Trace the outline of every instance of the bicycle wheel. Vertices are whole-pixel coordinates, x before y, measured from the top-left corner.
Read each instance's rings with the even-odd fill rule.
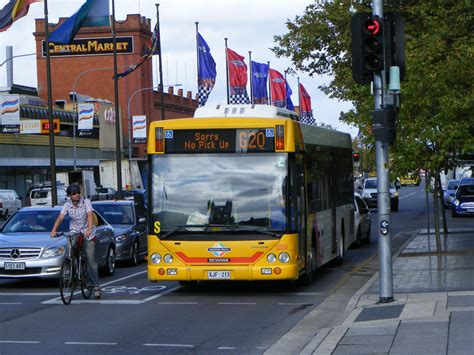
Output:
[[[87,270],[87,264],[84,262],[82,262],[81,269],[81,291],[84,298],[85,299],[90,299],[92,295],[93,287],[89,280]]]
[[[75,270],[73,264],[70,259],[65,259],[65,260],[61,268],[60,275],[59,284],[61,299],[65,305],[69,305],[71,302],[73,297],[74,287]]]

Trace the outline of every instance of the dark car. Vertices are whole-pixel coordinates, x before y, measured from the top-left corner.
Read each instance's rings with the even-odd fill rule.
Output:
[[[61,207],[28,207],[22,209],[12,216],[0,230],[0,278],[24,278],[28,277],[51,278],[58,278],[65,254],[67,242],[66,237],[51,238],[50,233],[57,217],[61,211]],[[104,268],[107,274],[112,275],[115,270],[115,241],[113,235],[113,228],[96,212],[97,221],[95,234],[97,238],[95,254],[99,266]],[[69,230],[69,218],[67,215],[57,232],[65,232]]]
[[[140,263],[140,257],[146,254],[147,248],[146,214],[144,210],[138,207],[134,200],[116,200],[114,201],[96,201],[92,202],[92,206],[113,226],[117,250],[117,260],[124,260],[128,261],[133,265]]]
[[[474,216],[474,178],[462,178],[456,191],[453,203],[452,204],[452,217],[455,218],[461,215]]]

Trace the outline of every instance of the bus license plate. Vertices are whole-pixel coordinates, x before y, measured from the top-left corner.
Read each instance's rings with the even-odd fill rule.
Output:
[[[230,279],[230,271],[208,271],[208,279]]]
[[[25,270],[25,263],[19,263],[5,262],[4,265],[4,269],[7,270]]]

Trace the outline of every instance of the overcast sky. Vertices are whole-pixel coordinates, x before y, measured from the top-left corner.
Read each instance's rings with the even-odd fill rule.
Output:
[[[291,64],[287,58],[276,58],[269,48],[275,45],[272,36],[286,33],[285,23],[287,19],[293,20],[295,16],[303,14],[305,7],[312,1],[294,0],[160,0],[160,25],[163,61],[164,85],[181,84],[185,91],[191,90],[194,96],[197,90],[196,63],[195,23],[199,21],[199,31],[206,41],[217,64],[217,75],[216,84],[209,99],[208,104],[226,103],[225,47],[224,38],[228,38],[228,47],[244,56],[248,66],[248,51],[252,51],[252,59],[258,62],[270,62],[271,67],[283,73]],[[329,80],[323,77],[310,77],[303,73],[297,73],[294,77],[288,76],[288,81],[293,91],[292,100],[296,106],[298,101],[296,76],[300,76],[300,81],[306,88],[311,97],[313,112],[317,121],[327,123],[339,130],[357,135],[357,127],[345,125],[338,120],[339,113],[350,108],[351,104],[330,99],[317,88],[320,84]],[[44,18],[44,3],[35,3],[30,8],[28,15],[17,21],[5,32],[0,33],[0,62],[5,61],[5,46],[9,45],[13,46],[13,55],[35,53],[34,28],[34,18]],[[156,21],[156,1],[146,0],[115,0],[117,20],[124,20],[127,14],[140,14],[152,19],[152,28]],[[36,65],[34,55],[14,59],[14,83],[29,86],[37,87]],[[57,23],[59,17],[71,16],[86,0],[48,0],[49,16],[49,23]],[[0,86],[6,86],[6,64],[0,67]],[[153,70],[157,72],[157,56],[154,56]],[[9,1],[0,0],[0,8]],[[153,82],[157,84],[157,74],[155,73]]]

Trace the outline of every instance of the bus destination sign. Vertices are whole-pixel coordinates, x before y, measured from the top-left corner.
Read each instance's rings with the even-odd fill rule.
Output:
[[[206,129],[184,130],[165,130],[165,149],[166,153],[244,153],[267,152],[274,152],[274,128],[261,128],[257,129]]]

